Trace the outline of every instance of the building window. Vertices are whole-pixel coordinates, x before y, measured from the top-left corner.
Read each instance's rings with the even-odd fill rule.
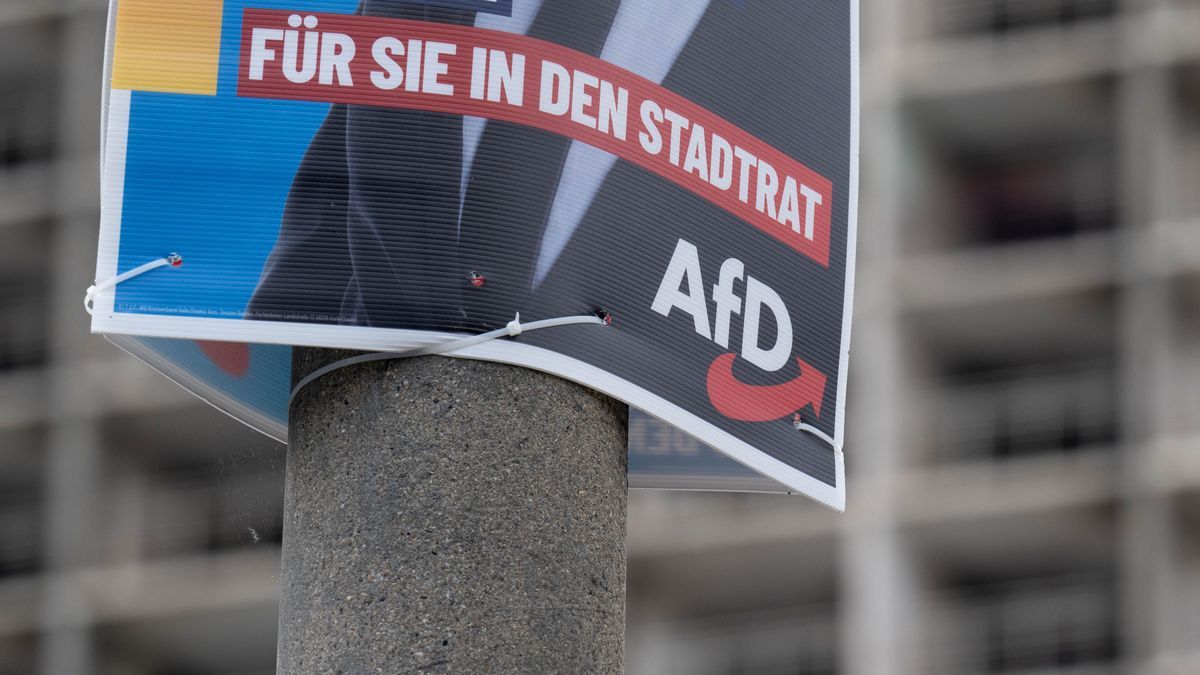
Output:
[[[904,247],[914,253],[1080,235],[1114,228],[1117,210],[1117,158],[1114,148],[1114,83],[1103,77],[1050,86],[1032,85],[912,99],[903,110],[913,142],[905,159]]]
[[[44,362],[47,356],[47,318],[49,302],[49,279],[48,270],[50,226],[43,222],[5,224],[0,221],[0,372],[38,365]]]
[[[974,214],[976,239],[982,243],[1004,243],[1041,238],[1069,236],[1110,228],[1113,222],[1112,187],[1108,179],[1111,174],[1111,159],[1101,154],[1064,149],[1061,153],[1045,152],[974,158],[965,162],[961,170],[962,188]]]
[[[986,637],[980,670],[993,673],[1024,672],[1040,669],[1058,669],[1089,664],[1111,663],[1117,656],[1117,642],[1112,590],[1103,583],[1089,580],[1047,579],[973,589],[972,609],[986,624]]]
[[[0,169],[30,162],[50,159],[54,154],[56,123],[56,90],[60,83],[57,73],[58,65],[53,56],[58,54],[58,24],[52,20],[0,27],[0,91],[5,92],[0,98]]]
[[[940,408],[939,438],[935,440],[938,457],[955,460],[988,458],[1002,460],[1049,453],[1070,453],[1109,446],[1116,440],[1117,430],[1114,391],[1114,374],[1108,364],[1085,364],[1052,368],[1004,370],[967,374],[943,385]]]
[[[1110,16],[1114,13],[1115,0],[942,0],[938,3],[936,13],[938,26],[943,33],[955,34],[964,33],[1006,33],[1041,26],[1065,25]]]
[[[8,576],[26,574],[41,568],[43,473],[44,433],[38,429],[0,430],[0,506],[0,581]]]
[[[137,546],[146,559],[242,548],[246,546],[279,544],[282,537],[282,520],[285,447],[203,406],[190,406],[140,415],[125,415],[104,419],[102,435],[105,451],[124,474],[111,481],[139,485],[144,494],[135,517],[142,523],[137,530],[143,534]]]
[[[1178,65],[1172,74],[1172,86],[1174,134],[1171,144],[1171,163],[1164,174],[1165,180],[1169,181],[1171,203],[1166,205],[1164,216],[1173,220],[1190,220],[1200,216],[1200,191],[1195,189],[1200,183],[1200,61]]]

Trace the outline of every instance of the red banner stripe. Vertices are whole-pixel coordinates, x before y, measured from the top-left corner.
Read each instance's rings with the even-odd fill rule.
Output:
[[[238,90],[239,96],[355,104],[445,112],[508,121],[556,133],[595,146],[665,178],[720,207],[822,265],[828,266],[833,186],[829,180],[710,111],[642,77],[594,57],[542,40],[503,32],[445,24],[338,14],[300,14],[285,11],[246,9],[244,15]],[[492,101],[487,86],[472,86],[472,71],[492,58],[490,50],[499,50],[498,62],[520,79],[521,104],[511,98],[516,87],[494,87]],[[561,113],[540,107],[544,71],[569,74],[567,78],[550,78],[552,86],[570,80],[568,91],[576,109]],[[450,45],[453,53],[431,54],[428,49],[414,63],[424,75],[415,82],[409,76],[410,40]],[[662,140],[657,153],[643,117],[644,104]],[[303,49],[310,31],[321,34],[307,43],[318,46],[315,61],[306,64]],[[396,70],[401,70],[404,82],[395,88],[382,88],[372,76],[389,87],[397,83]],[[523,77],[516,73],[515,54],[524,57]],[[672,153],[672,118],[680,130]],[[284,47],[289,40],[297,49],[287,58]],[[623,98],[625,115],[612,114]],[[290,80],[284,73],[285,61],[293,69]],[[355,56],[345,61],[350,42]],[[703,136],[703,151],[692,135]],[[388,60],[397,66],[390,71],[382,65]],[[500,77],[484,68],[492,81]],[[475,49],[486,50],[480,60]],[[624,119],[624,138],[618,135]]]

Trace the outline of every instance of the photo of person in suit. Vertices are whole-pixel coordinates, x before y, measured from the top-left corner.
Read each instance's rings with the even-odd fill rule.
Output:
[[[390,0],[365,0],[358,11],[363,15],[450,23],[526,35],[602,59],[690,100],[832,181],[832,233],[828,265],[809,259],[706,199],[636,165],[566,136],[506,121],[407,109],[335,104],[312,141],[293,181],[278,237],[245,315],[250,319],[476,333],[505,326],[518,312],[523,321],[609,311],[614,318],[610,328],[578,327],[524,333],[515,341],[619,377],[625,388],[653,393],[833,485],[835,461],[827,445],[795,432],[789,416],[779,424],[755,424],[719,419],[707,392],[706,374],[716,358],[741,350],[743,316],[736,316],[726,345],[697,332],[692,316],[684,312],[656,313],[651,307],[674,251],[683,239],[699,251],[702,279],[687,291],[707,298],[726,258],[746,260],[746,275],[778,292],[792,312],[795,355],[828,377],[823,411],[835,410],[847,271],[852,106],[851,0],[677,0],[513,0],[511,16],[468,11],[457,7]],[[803,373],[792,357],[776,372],[757,369],[738,358],[734,376],[750,386],[768,386],[796,381]],[[764,345],[773,344],[779,328],[765,320],[756,334]],[[808,419],[826,434],[834,434],[834,414]],[[733,291],[745,294],[744,278]]]
[[[296,317],[354,325],[460,330],[484,329],[507,321],[544,280],[563,252],[617,158],[585,144],[513,124],[434,112],[335,104],[300,167],[285,212],[280,237],[248,309],[253,318]],[[359,11],[365,15],[470,25],[538,37],[605,59],[658,83],[664,78],[707,8],[708,0],[663,3],[656,0],[514,0],[511,17],[394,0],[365,0]],[[494,234],[499,227],[506,233],[500,242]]]

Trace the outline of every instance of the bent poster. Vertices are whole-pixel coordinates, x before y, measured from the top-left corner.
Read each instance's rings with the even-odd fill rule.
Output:
[[[110,279],[171,252],[183,262],[124,280],[94,297],[93,330],[98,333],[395,351],[504,327],[519,314],[522,321],[594,315],[604,322],[554,327],[487,342],[453,354],[523,365],[577,380],[666,421],[766,477],[838,509],[845,508],[842,443],[853,272],[857,178],[857,6],[855,2],[710,0],[291,0],[122,0],[114,7],[104,154],[103,213],[96,279]]]

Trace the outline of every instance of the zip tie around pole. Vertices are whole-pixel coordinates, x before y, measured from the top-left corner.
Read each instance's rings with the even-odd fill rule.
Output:
[[[89,315],[93,314],[95,297],[100,293],[113,288],[123,282],[160,267],[167,266],[176,268],[182,266],[183,258],[177,253],[172,253],[164,257],[153,260],[111,278],[88,287],[85,294],[84,303],[85,309]]]
[[[503,328],[480,334],[451,340],[400,352],[377,352],[358,355],[337,361],[317,369],[302,379],[291,391],[288,401],[289,410],[294,399],[305,386],[329,373],[349,366],[377,361],[441,354],[446,354],[498,338],[515,337],[527,331],[567,325],[586,324],[608,326],[612,323],[611,315],[602,309],[598,316],[572,316],[548,319],[522,324],[518,315]],[[840,454],[841,449],[832,437],[814,426],[804,422],[797,412],[793,420],[793,427],[797,430],[811,435],[828,445]]]
[[[828,445],[838,454],[842,454],[842,448],[838,446],[834,439],[824,432],[812,425],[799,421],[794,421],[793,426],[798,431],[810,434]]]
[[[303,388],[315,380],[333,371],[353,365],[370,362],[450,353],[499,338],[518,336],[524,332],[546,328],[570,325],[586,324],[605,326],[610,324],[604,319],[598,316],[571,316],[540,320],[522,324],[517,313],[516,317],[503,328],[480,334],[450,340],[399,352],[377,352],[358,355],[337,361],[317,369],[305,377],[293,388],[288,400],[288,407]]]
[[[519,313],[503,328],[475,335],[450,340],[399,352],[377,352],[358,355],[337,361],[322,367],[303,378],[291,391],[288,401],[288,407],[301,390],[313,381],[333,371],[353,365],[370,362],[451,353],[498,338],[516,337],[527,331],[559,326],[584,324],[608,326],[612,323],[611,315],[601,309],[600,315],[587,316],[583,315],[547,319],[521,324]],[[84,306],[89,315],[93,314],[95,297],[100,293],[113,288],[119,284],[158,268],[166,266],[177,268],[183,264],[183,257],[177,253],[172,253],[164,257],[153,260],[104,281],[90,286],[85,293]],[[841,450],[832,438],[814,426],[803,422],[797,412],[793,422],[794,429],[814,436],[840,452]]]

